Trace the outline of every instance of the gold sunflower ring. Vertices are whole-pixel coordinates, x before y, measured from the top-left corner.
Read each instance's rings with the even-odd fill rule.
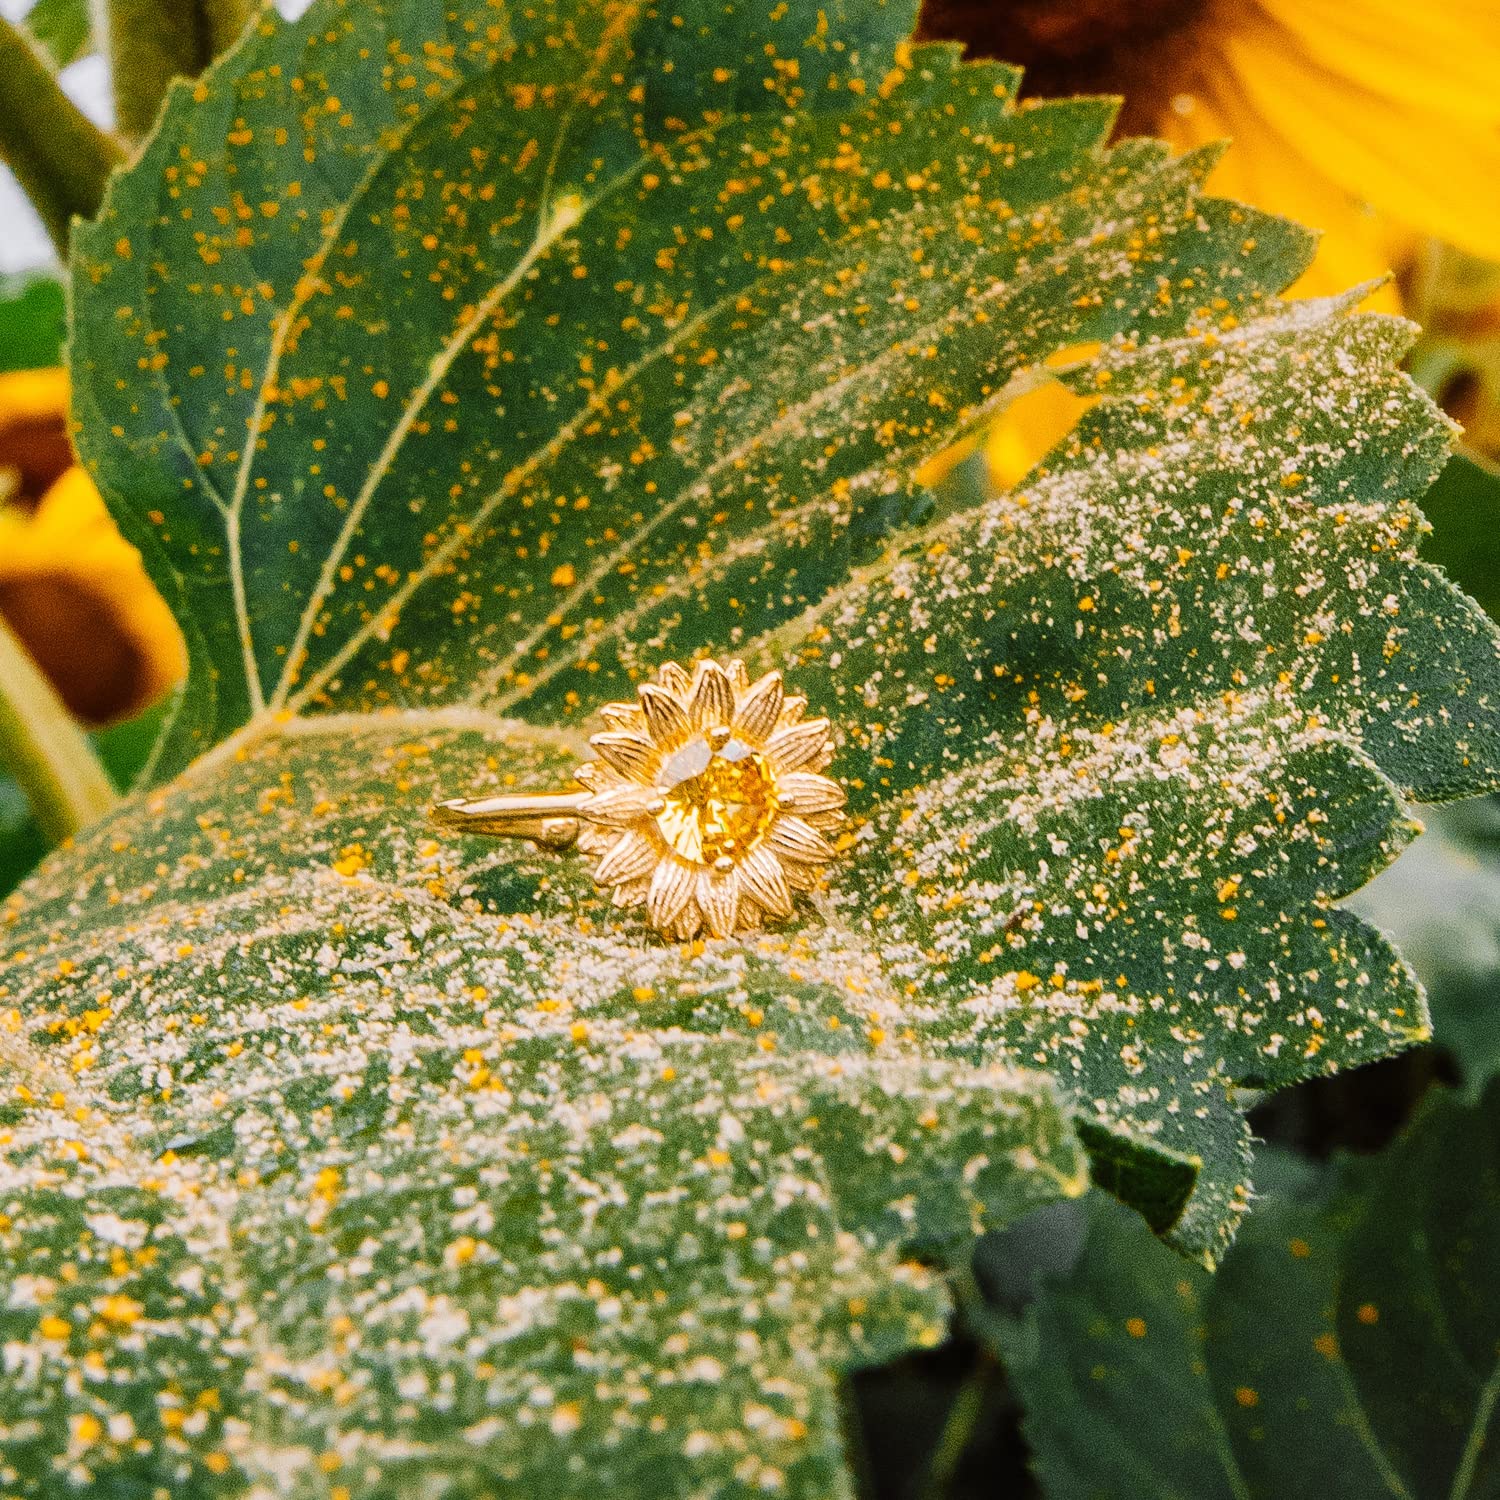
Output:
[[[780,672],[769,672],[752,683],[742,662],[702,660],[690,674],[672,662],[638,690],[638,703],[608,703],[599,712],[608,727],[589,740],[598,757],[574,772],[583,790],[449,800],[432,807],[431,818],[443,827],[476,835],[524,838],[554,850],[576,846],[598,859],[593,878],[622,908],[644,904],[651,927],[667,938],[690,939],[704,926],[720,938],[792,915],[794,892],[814,889],[820,868],[836,858],[827,836],[841,823],[845,792],[822,772],[833,756],[829,720],[804,718],[806,699],[786,693]]]

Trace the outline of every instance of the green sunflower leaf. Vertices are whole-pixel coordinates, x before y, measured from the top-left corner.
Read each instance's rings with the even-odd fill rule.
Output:
[[[1045,1290],[1023,1324],[1002,1335],[1011,1376],[1027,1408],[1026,1429],[1047,1500],[1160,1495],[1170,1500],[1234,1500],[1272,1494],[1419,1496],[1488,1494],[1496,1479],[1491,1434],[1498,1388],[1494,1351],[1500,1332],[1491,1295],[1500,1231],[1500,1100],[1492,1089],[1477,1108],[1443,1099],[1383,1156],[1319,1174],[1287,1162],[1216,1276],[1207,1275],[1173,1257],[1131,1216],[1098,1198],[1083,1258],[1066,1277]]]
[[[1246,1135],[1239,1115],[1254,1093],[1376,1057],[1428,1036],[1426,1008],[1406,966],[1380,935],[1332,903],[1369,880],[1415,832],[1399,797],[1444,798],[1491,777],[1497,761],[1494,629],[1472,604],[1411,553],[1419,515],[1411,504],[1443,459],[1441,432],[1426,401],[1391,365],[1403,339],[1393,323],[1310,304],[1270,314],[1227,335],[1195,336],[1106,357],[1090,378],[1119,395],[1091,411],[1068,443],[1020,490],[959,513],[803,620],[800,682],[856,729],[841,764],[868,811],[855,842],[864,877],[849,886],[852,924],[882,945],[901,981],[943,999],[948,1043],[1050,1069],[1076,1088],[1083,1117],[1202,1161],[1199,1190],[1172,1232],[1184,1250],[1215,1251],[1246,1199]]]
[[[318,2],[293,26],[271,15],[200,82],[175,88],[156,135],[76,241],[72,355],[82,451],[186,630],[194,669],[158,740],[146,791],[42,871],[5,908],[12,1091],[3,1231],[38,1267],[0,1402],[34,1493],[63,1465],[173,1490],[401,1493],[846,1493],[834,1373],[940,1336],[943,1265],[980,1230],[1083,1187],[1082,1160],[1194,1256],[1218,1255],[1250,1198],[1243,1107],[1260,1090],[1385,1053],[1426,1033],[1421,994],[1390,946],[1336,906],[1410,836],[1402,797],[1453,797],[1500,781],[1494,627],[1414,554],[1418,497],[1447,455],[1445,424],[1395,369],[1406,333],[1339,303],[1280,304],[1312,250],[1299,228],[1201,193],[1214,157],[1107,139],[1112,113],[1097,99],[1018,106],[1014,70],[907,43],[914,6],[894,3],[428,5]],[[592,711],[671,659],[712,651],[777,666],[838,722],[852,817],[830,887],[776,933],[674,948],[604,901],[576,861],[433,835],[424,810],[456,792],[565,784]],[[1055,366],[1100,403],[1015,493],[930,496],[916,475]],[[107,1398],[82,1373],[97,1354],[119,1372]]]
[[[616,1494],[847,1493],[837,1373],[943,1337],[948,1295],[930,1258],[1086,1183],[1083,1157],[1055,1091],[1042,1075],[936,1057],[899,1029],[904,1013],[870,954],[796,936],[695,948],[642,943],[590,918],[591,883],[526,848],[447,848],[423,828],[425,806],[485,759],[532,778],[565,776],[572,747],[463,711],[429,719],[332,721],[234,752],[219,752],[80,843],[87,890],[53,861],[10,912],[41,945],[9,966],[0,1011],[0,1249],[23,1273],[0,1320],[15,1358],[0,1381],[8,1483],[22,1493],[50,1494],[62,1455],[91,1483],[163,1485],[184,1496],[259,1487],[300,1495],[403,1495],[432,1484],[460,1494],[572,1495],[597,1484]],[[102,1354],[111,1380],[81,1400],[73,1391]]]

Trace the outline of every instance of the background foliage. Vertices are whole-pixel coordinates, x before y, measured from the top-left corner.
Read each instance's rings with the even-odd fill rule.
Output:
[[[84,455],[189,631],[194,675],[164,715],[139,795],[8,904],[1,1239],[25,1273],[4,1314],[10,1374],[0,1389],[11,1485],[169,1483],[177,1491],[575,1491],[840,1493],[856,1481],[837,1374],[940,1342],[953,1284],[971,1332],[1004,1361],[1048,1492],[1089,1492],[1145,1381],[1183,1380],[1184,1429],[1228,1494],[1257,1492],[1237,1443],[1257,1385],[1216,1320],[1223,1287],[1264,1298],[1254,1238],[1212,1282],[1096,1198],[1084,1240],[1064,1229],[1088,1170],[1179,1250],[1213,1264],[1251,1202],[1246,1111],[1264,1091],[1384,1056],[1429,1034],[1423,995],[1389,943],[1339,904],[1413,834],[1408,808],[1496,783],[1495,629],[1415,551],[1419,497],[1447,460],[1448,429],[1396,367],[1407,334],[1342,302],[1279,304],[1311,250],[1304,232],[1200,193],[1212,157],[1106,143],[1111,114],[1098,100],[1017,106],[1014,71],[904,42],[913,17],[899,6],[654,11],[563,3],[515,13],[325,3],[292,28],[268,16],[205,82],[175,89],[160,130],[76,244],[73,357]],[[439,844],[422,819],[435,795],[564,777],[587,714],[658,660],[708,648],[780,665],[839,723],[854,815],[838,884],[788,933],[670,950],[613,916],[575,869],[527,852]],[[1459,1205],[1416,1203],[1398,1174],[1462,1115],[1452,1109],[1381,1168],[1289,1189],[1254,1236],[1310,1222],[1306,1318],[1372,1226],[1445,1226]],[[1016,492],[924,491],[910,476],[1051,369],[1102,402]],[[1457,1436],[1417,1441],[1360,1387],[1372,1473],[1475,1481],[1491,1400],[1476,1361]],[[1093,1432],[1054,1429],[1082,1370],[1120,1396]],[[1233,1402],[1192,1368],[1199,1324],[1221,1345]],[[1338,1348],[1377,1372],[1384,1354],[1340,1327]],[[1122,1375],[1092,1375],[1102,1325]],[[1301,1351],[1284,1391],[1324,1370]],[[974,1235],[1012,1225],[970,1266]]]
[[[1494,1095],[1476,1108],[1435,1100],[1408,1136],[1381,1157],[1348,1162],[1326,1175],[1281,1162],[1273,1200],[1249,1218],[1242,1240],[1220,1274],[1211,1278],[1169,1259],[1126,1213],[1096,1198],[1086,1247],[1068,1283],[1042,1294],[1024,1322],[1004,1335],[1044,1490],[1049,1496],[1157,1494],[1206,1500],[1265,1494],[1480,1495],[1495,1484],[1495,1457],[1487,1438],[1500,1381],[1495,1369],[1496,1310],[1492,1293],[1499,1210]]]

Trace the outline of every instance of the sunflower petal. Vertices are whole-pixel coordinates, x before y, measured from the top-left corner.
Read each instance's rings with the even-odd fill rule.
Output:
[[[766,744],[766,751],[777,773],[782,775],[810,766],[819,767],[827,762],[829,755],[828,739],[830,726],[827,719],[819,718],[806,721],[778,731]]]
[[[745,894],[752,898],[766,913],[774,917],[786,917],[792,913],[792,899],[785,872],[779,858],[762,844],[756,848],[740,865],[739,874]]]
[[[792,815],[777,817],[765,841],[771,851],[792,862],[822,864],[834,860],[834,851],[818,832],[802,819]]]
[[[1224,154],[1207,182],[1209,192],[1270,210],[1324,231],[1313,266],[1288,291],[1294,297],[1329,295],[1386,274],[1392,263],[1388,241],[1393,225],[1354,199],[1314,164],[1243,96],[1227,63],[1215,56],[1184,88],[1172,109],[1164,109],[1154,122],[1154,130],[1181,152],[1230,137],[1234,147]],[[1399,312],[1402,306],[1394,286],[1387,284],[1364,305],[1375,311]]]
[[[91,478],[76,464],[51,486],[33,511],[13,505],[0,512],[0,612],[72,712],[87,723],[102,724],[129,717],[159,699],[186,675],[188,650],[171,611],[147,576],[139,551],[120,534]]]
[[[691,680],[686,671],[677,662],[666,662],[658,669],[658,685],[680,698],[685,698],[691,689]]]
[[[653,778],[660,762],[660,753],[647,736],[626,731],[607,731],[591,737],[590,743],[603,761],[626,777],[646,784]]]
[[[806,816],[830,812],[842,808],[847,800],[843,788],[830,778],[806,771],[798,771],[777,777],[777,798],[780,806],[789,813]]]
[[[647,897],[648,915],[653,926],[662,931],[672,929],[695,893],[697,874],[694,868],[675,858],[666,858],[659,863],[651,882]]]
[[[1071,431],[1096,400],[1078,396],[1057,380],[1048,378],[1019,395],[1000,412],[985,438],[985,455],[991,475],[1002,489],[1012,490],[1051,449]]]
[[[733,727],[736,733],[756,744],[763,744],[776,729],[780,720],[785,700],[785,692],[780,672],[771,672],[760,678],[741,700],[734,718]]]
[[[677,696],[672,692],[652,684],[645,684],[638,690],[651,737],[661,749],[675,748],[688,738],[692,732],[690,721]]]
[[[1287,31],[1282,44],[1302,55],[1322,73],[1429,111],[1500,125],[1500,95],[1494,84],[1500,65],[1500,13],[1491,0],[1443,0],[1442,4],[1420,5],[1407,0],[1258,0],[1259,7]]]
[[[720,725],[728,725],[734,717],[735,697],[729,678],[721,667],[709,658],[698,663],[690,704],[690,716],[695,726],[701,730]]]
[[[698,875],[697,900],[713,936],[728,937],[733,935],[737,919],[740,896],[738,873],[732,870],[722,876],[716,876],[713,872],[705,870]]]
[[[599,862],[594,874],[595,881],[600,885],[615,885],[640,881],[653,873],[659,858],[658,852],[649,839],[639,832],[627,831],[620,837]]]
[[[1472,187],[1500,176],[1500,132],[1492,123],[1449,116],[1438,107],[1389,97],[1327,73],[1299,48],[1288,46],[1285,31],[1269,26],[1225,38],[1224,49],[1232,74],[1252,110],[1292,141],[1295,150],[1354,197],[1368,201],[1393,219],[1483,258],[1500,258],[1500,198]],[[1464,171],[1434,171],[1434,160],[1463,160]]]

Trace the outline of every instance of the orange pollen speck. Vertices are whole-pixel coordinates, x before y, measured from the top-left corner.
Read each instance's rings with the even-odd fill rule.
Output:
[[[726,855],[737,860],[748,854],[769,829],[778,807],[775,777],[764,758],[742,740],[732,738],[716,751],[705,737],[692,739],[667,759],[657,780],[667,805],[657,818],[658,827],[671,848],[682,857],[707,865]]]

